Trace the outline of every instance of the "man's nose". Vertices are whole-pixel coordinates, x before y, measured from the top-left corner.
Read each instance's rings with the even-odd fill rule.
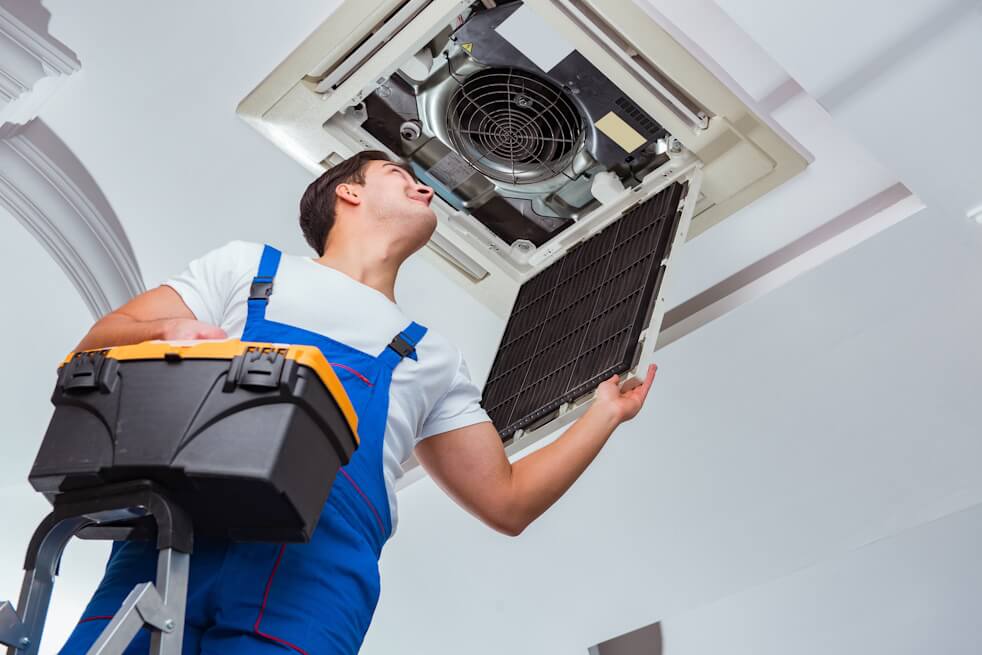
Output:
[[[417,186],[417,191],[429,202],[433,195],[433,189],[430,187],[421,184]]]

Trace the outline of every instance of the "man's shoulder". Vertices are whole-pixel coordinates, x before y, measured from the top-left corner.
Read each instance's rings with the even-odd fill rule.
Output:
[[[224,267],[235,268],[247,262],[257,262],[263,250],[263,244],[240,240],[231,240],[220,246],[215,247],[201,255],[198,260]]]
[[[243,240],[231,240],[217,250],[230,259],[256,261],[261,255],[264,248],[265,244]]]
[[[204,254],[200,259],[208,269],[223,272],[227,275],[232,275],[237,279],[244,276],[255,276],[266,244],[242,240],[231,240],[222,245],[211,250]]]
[[[437,330],[427,327],[427,331],[420,342],[420,346],[438,352],[456,360],[460,352],[459,348],[445,336]]]
[[[441,384],[449,388],[457,378],[462,367],[466,367],[461,349],[452,341],[440,332],[433,330],[428,330],[418,347],[421,360],[425,357],[429,364],[430,372],[436,375],[442,380]]]

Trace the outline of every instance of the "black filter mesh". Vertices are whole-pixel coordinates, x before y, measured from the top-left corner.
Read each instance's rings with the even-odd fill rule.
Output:
[[[639,336],[659,287],[664,268],[662,262],[668,250],[684,185],[675,183],[576,247],[521,286],[483,392],[482,404],[504,439],[554,411],[562,405],[588,392],[610,376],[632,368],[637,351]]]

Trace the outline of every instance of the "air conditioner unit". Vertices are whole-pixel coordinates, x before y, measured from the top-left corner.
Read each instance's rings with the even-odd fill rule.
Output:
[[[434,188],[438,227],[426,251],[434,264],[508,322],[484,390],[484,404],[511,452],[567,424],[587,408],[598,383],[615,372],[627,377],[648,364],[665,308],[661,291],[679,245],[784,182],[807,166],[806,153],[762,117],[662,27],[654,12],[627,0],[543,0],[462,2],[458,0],[346,0],[239,104],[238,114],[315,174],[361,149],[382,149],[408,161],[422,181]]]

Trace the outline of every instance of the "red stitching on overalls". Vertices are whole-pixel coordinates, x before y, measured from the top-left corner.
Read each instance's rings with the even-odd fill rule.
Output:
[[[307,655],[306,651],[295,645],[285,640],[263,632],[259,628],[266,606],[272,583],[283,556],[285,550],[286,544],[282,544],[267,583],[261,607],[254,626],[254,632],[258,635],[274,642],[279,643],[295,650],[303,655]]]
[[[92,621],[99,620],[110,620],[114,618],[113,616],[92,616],[83,618],[78,622],[79,624]]]
[[[345,369],[353,373],[369,386],[375,386],[369,380],[368,378],[354,369],[343,364],[335,363],[331,363],[332,366],[337,366]]]
[[[371,501],[355,482],[351,476],[343,469],[338,469],[349,481],[355,489],[361,496],[372,511],[379,525],[381,533],[384,537],[385,530],[383,522],[377,510]]]

